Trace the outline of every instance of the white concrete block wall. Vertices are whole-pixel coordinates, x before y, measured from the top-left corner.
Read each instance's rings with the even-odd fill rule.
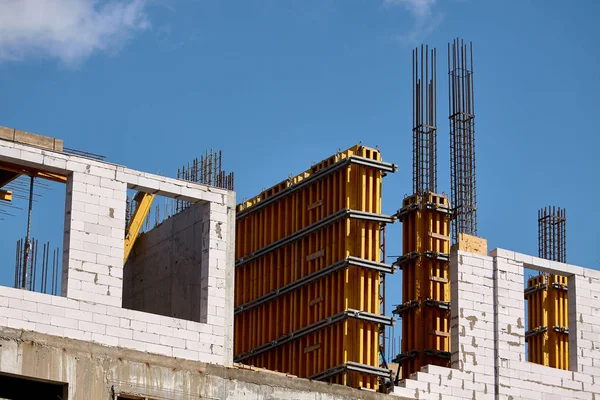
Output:
[[[494,249],[489,257],[460,252],[454,253],[451,260],[452,318],[452,368],[428,366],[395,389],[393,394],[418,399],[595,399],[600,398],[600,296],[600,272],[566,264],[557,263],[501,249]],[[542,366],[525,361],[525,306],[523,293],[525,268],[566,275],[569,279],[569,312],[571,372]]]
[[[188,359],[228,365],[233,361],[233,280],[235,225],[235,193],[225,190],[145,173],[112,164],[0,140],[0,160],[67,176],[63,262],[62,297],[0,287],[0,325],[72,338]],[[207,203],[208,216],[204,238],[205,254],[203,290],[206,302],[204,324],[131,310],[122,309],[122,290],[126,194],[128,188],[189,201]]]
[[[68,179],[65,218],[64,258],[63,263],[67,276],[65,292],[66,297],[83,300],[91,300],[97,303],[120,307],[122,303],[122,286],[125,222],[126,184],[106,177],[112,169],[106,168],[90,168],[88,172],[73,172]],[[116,172],[113,167],[113,177]]]
[[[202,266],[209,266],[203,268],[201,279],[201,302],[207,306],[202,308],[201,321],[213,327],[221,333],[224,340],[218,344],[226,355],[233,360],[233,314],[226,310],[233,310],[233,272],[226,266],[234,264],[234,249],[230,244],[235,244],[235,230],[226,230],[226,226],[235,226],[235,200],[226,204],[211,203],[204,208],[203,222],[202,226],[203,232],[203,255]]]
[[[0,324],[8,327],[33,331],[75,339],[95,342],[109,346],[117,346],[152,353],[205,362],[226,365],[232,363],[225,356],[222,345],[224,339],[222,332],[210,325],[126,309],[108,305],[0,286]]]

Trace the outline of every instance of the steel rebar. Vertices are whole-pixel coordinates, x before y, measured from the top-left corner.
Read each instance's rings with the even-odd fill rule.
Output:
[[[450,135],[451,187],[451,199],[454,212],[452,223],[452,243],[457,243],[459,232],[477,236],[477,210],[476,187],[475,148],[473,70],[472,42],[467,46],[463,40],[456,39],[452,45],[448,44],[449,106]]]

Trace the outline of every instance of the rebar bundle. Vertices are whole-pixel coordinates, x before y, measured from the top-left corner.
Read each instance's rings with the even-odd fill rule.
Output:
[[[566,263],[566,210],[559,207],[549,206],[538,211],[538,249],[539,257],[550,260]]]
[[[61,276],[60,265],[60,248],[52,249],[52,259],[50,259],[50,243],[44,243],[42,248],[41,263],[41,273],[38,277],[38,263],[39,249],[38,240],[31,238],[31,249],[29,262],[25,264],[25,253],[26,239],[22,238],[16,242],[16,256],[14,282],[14,287],[42,293],[48,293],[54,295],[58,295],[59,285],[59,280]],[[48,285],[48,277],[50,273],[50,285]]]
[[[459,233],[477,236],[477,212],[476,187],[474,111],[473,67],[472,42],[467,47],[463,40],[456,39],[453,43],[448,45],[449,102],[449,109],[451,158],[451,201],[454,208],[454,213],[452,227],[452,244],[457,242]]]
[[[418,48],[414,49],[412,54],[413,86],[413,194],[421,195],[427,192],[437,192],[437,134],[436,111],[436,48],[429,51],[429,47],[421,45],[420,54]]]
[[[234,190],[234,173],[232,172],[229,174],[222,170],[222,150],[216,151],[212,149],[201,156],[199,161],[197,157],[190,163],[177,170],[177,178],[188,181],[212,186],[229,190]],[[178,200],[176,206],[176,212],[180,212],[190,205],[186,202]]]

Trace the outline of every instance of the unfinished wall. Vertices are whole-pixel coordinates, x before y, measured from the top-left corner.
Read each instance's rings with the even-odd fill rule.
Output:
[[[341,386],[306,380],[268,372],[219,366],[197,362],[180,360],[169,357],[150,355],[139,352],[106,347],[90,343],[31,332],[24,333],[15,329],[0,328],[0,371],[36,378],[68,383],[68,400],[83,400],[112,399],[112,392],[146,396],[159,399],[186,400],[196,399],[265,400],[289,399],[302,400],[337,400],[350,399],[383,400],[387,395],[356,390]]]
[[[203,221],[204,205],[196,204],[167,219],[155,228],[141,235],[136,241],[125,267],[124,276],[124,290],[123,307],[130,309],[200,322],[202,305],[201,296],[201,278],[203,270],[202,260],[203,248]]]
[[[35,331],[63,337],[84,340],[112,346],[192,360],[228,365],[232,363],[233,311],[233,276],[235,225],[235,194],[230,191],[133,170],[122,166],[65,153],[43,149],[10,141],[0,140],[0,161],[40,171],[46,171],[67,177],[62,285],[62,297],[0,286],[0,325],[28,331]],[[191,321],[122,308],[126,193],[128,189],[174,198],[201,206],[196,210],[202,210],[202,248],[200,265],[205,268],[199,279],[199,317]]]
[[[452,310],[452,368],[427,366],[395,388],[395,393],[415,399],[536,399],[600,399],[600,351],[600,271],[592,270],[538,258],[496,248],[486,256],[459,251],[452,254],[451,263]],[[569,280],[570,372],[538,365],[525,361],[525,328],[524,273],[525,268],[567,276]]]

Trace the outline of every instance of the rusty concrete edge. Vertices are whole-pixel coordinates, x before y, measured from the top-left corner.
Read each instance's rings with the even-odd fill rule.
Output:
[[[303,391],[321,392],[344,397],[367,400],[397,399],[401,400],[407,398],[360,390],[338,385],[289,376],[284,374],[254,369],[249,367],[241,368],[234,365],[230,366],[224,366],[147,353],[135,350],[106,346],[91,342],[55,336],[37,332],[5,327],[0,327],[0,340],[7,340],[59,348],[85,354],[91,357],[109,357],[174,369],[181,370],[195,371],[199,373],[254,384]]]

